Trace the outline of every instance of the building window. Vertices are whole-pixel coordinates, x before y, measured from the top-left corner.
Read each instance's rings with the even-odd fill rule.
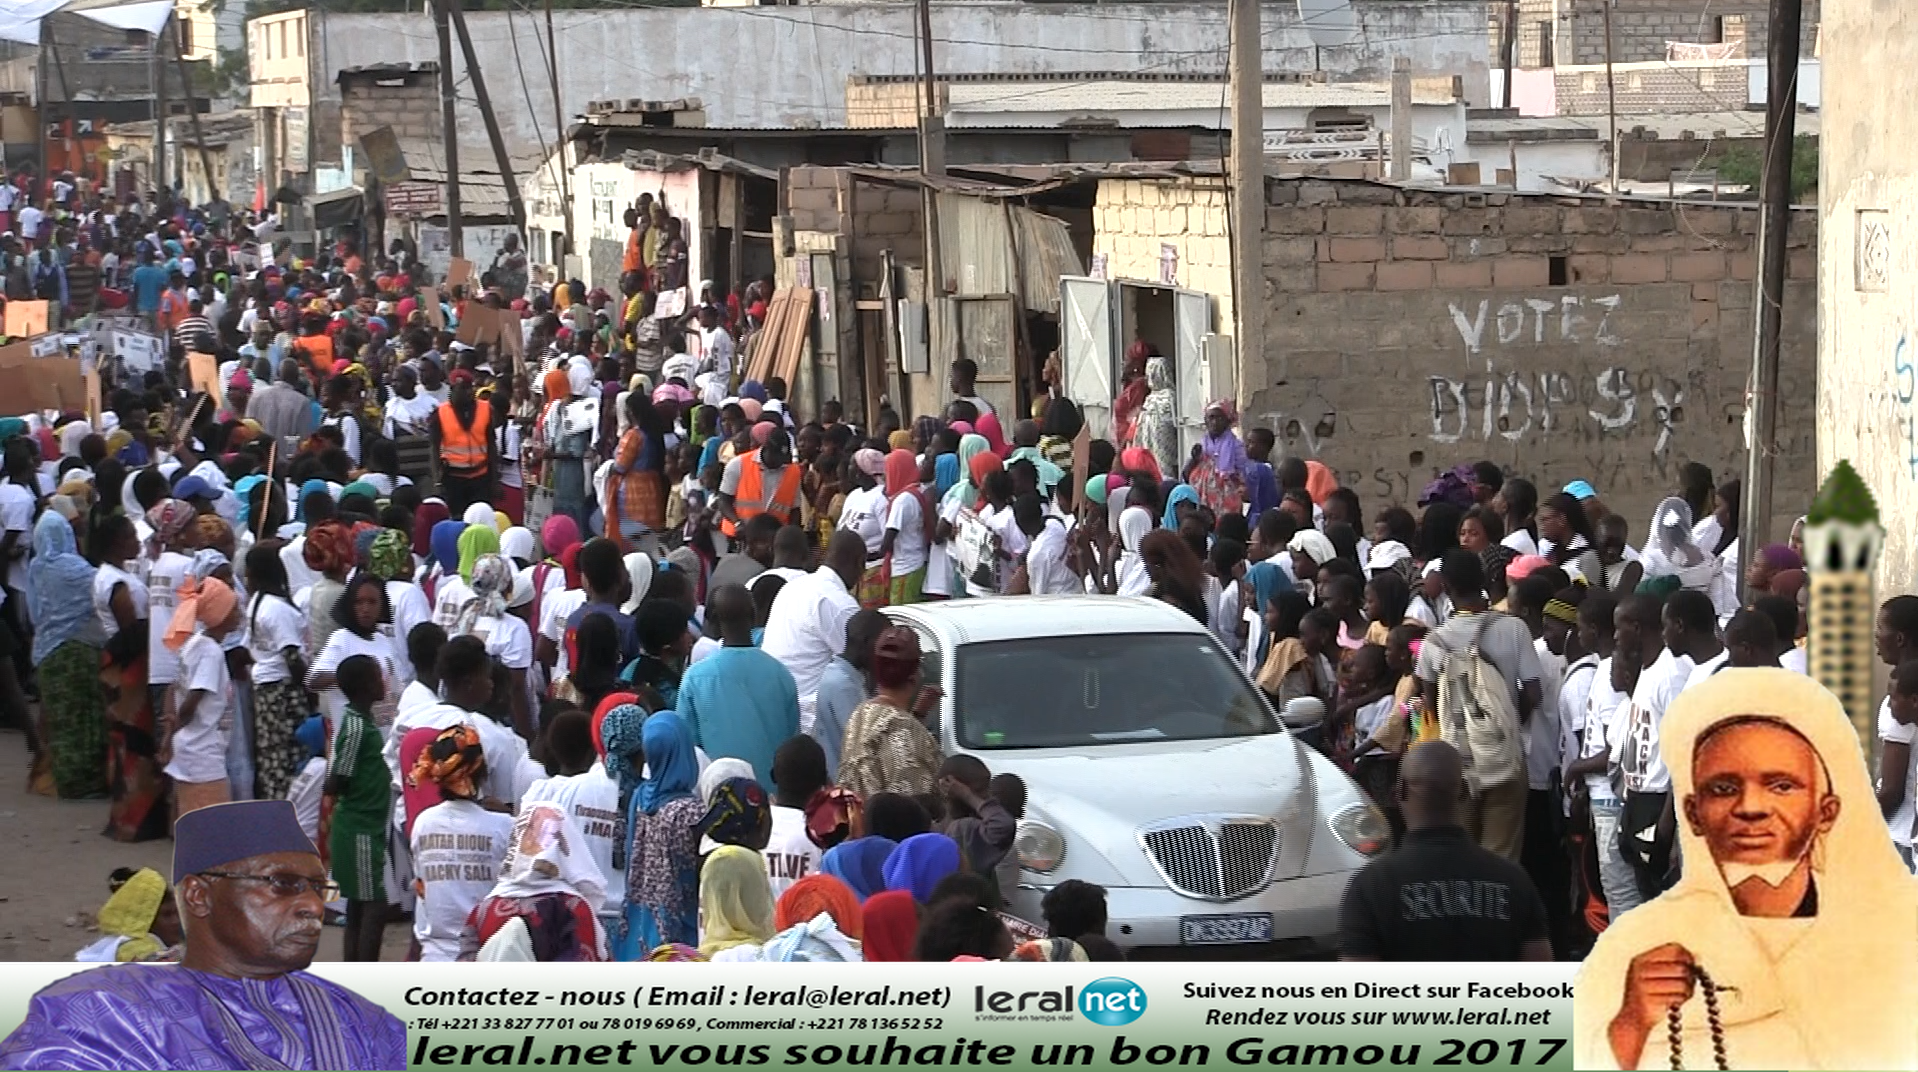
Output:
[[[1556,67],[1555,59],[1553,25],[1548,20],[1535,24],[1537,46],[1538,66],[1545,68]]]
[[[1342,108],[1326,108],[1313,110],[1308,116],[1308,129],[1314,133],[1320,133],[1354,131],[1365,131],[1371,129],[1372,123],[1368,116],[1353,114]]]

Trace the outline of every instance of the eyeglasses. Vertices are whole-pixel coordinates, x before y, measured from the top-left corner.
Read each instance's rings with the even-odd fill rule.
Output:
[[[310,891],[325,901],[332,901],[340,896],[340,887],[329,879],[315,879],[288,873],[265,875],[211,871],[197,872],[202,877],[266,883],[276,896],[284,898],[296,897]]]

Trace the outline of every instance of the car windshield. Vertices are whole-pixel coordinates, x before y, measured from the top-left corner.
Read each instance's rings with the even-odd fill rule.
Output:
[[[1279,730],[1274,717],[1208,634],[1094,634],[962,645],[957,652],[953,706],[959,743],[971,749],[1066,747],[1151,741],[1196,740],[1267,734]]]

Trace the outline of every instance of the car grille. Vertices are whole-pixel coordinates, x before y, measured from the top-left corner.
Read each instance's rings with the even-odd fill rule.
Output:
[[[1232,900],[1265,887],[1280,845],[1277,825],[1267,820],[1250,819],[1168,825],[1144,831],[1141,839],[1155,866],[1173,889],[1187,896],[1213,900]]]

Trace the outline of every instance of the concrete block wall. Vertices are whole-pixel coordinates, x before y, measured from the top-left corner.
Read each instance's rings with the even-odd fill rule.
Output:
[[[890,249],[900,264],[923,267],[925,258],[923,199],[920,190],[852,180],[840,167],[802,166],[786,170],[785,209],[795,230],[852,235],[849,263],[857,281],[876,285],[884,251]],[[852,205],[849,227],[845,201],[850,189]]]
[[[1666,58],[1666,41],[1711,41],[1720,16],[1741,16],[1748,54],[1763,55],[1763,44],[1769,37],[1769,5],[1767,0],[1618,0],[1612,10],[1614,63],[1657,61]],[[1559,63],[1589,64],[1605,62],[1604,6],[1590,0],[1559,0],[1561,23]],[[1801,27],[1800,56],[1813,55],[1821,13],[1821,0],[1804,0]]]
[[[1103,180],[1099,185],[1093,212],[1094,237],[1093,255],[1105,257],[1107,278],[1159,282],[1163,249],[1167,244],[1177,250],[1175,285],[1215,295],[1219,326],[1228,333],[1233,320],[1231,256],[1225,187],[1220,181],[1197,179],[1179,182],[1143,180]]]
[[[1742,416],[1751,350],[1757,219],[1756,209],[1716,205],[1415,190],[1362,182],[1271,180],[1264,265],[1267,337],[1242,370],[1245,425],[1272,427],[1287,450],[1321,459],[1359,492],[1368,512],[1389,503],[1411,504],[1438,470],[1487,458],[1552,490],[1574,479],[1589,479],[1642,540],[1655,502],[1674,489],[1679,465],[1701,460],[1722,480],[1743,473]],[[1793,216],[1778,427],[1785,437],[1774,502],[1783,525],[1803,511],[1813,491],[1817,220],[1808,211]]]
[[[438,91],[432,76],[411,79],[407,85],[385,86],[368,83],[357,85],[350,83],[342,87],[339,126],[342,144],[355,144],[360,135],[383,126],[390,126],[402,145],[423,145],[440,139],[441,111]]]
[[[1715,62],[1636,64],[1614,68],[1616,106],[1622,115],[1680,112],[1736,111],[1745,107],[1750,93],[1748,66],[1744,60]],[[1608,113],[1608,95],[1604,66],[1558,67],[1555,74],[1557,110],[1560,115],[1601,116]]]

